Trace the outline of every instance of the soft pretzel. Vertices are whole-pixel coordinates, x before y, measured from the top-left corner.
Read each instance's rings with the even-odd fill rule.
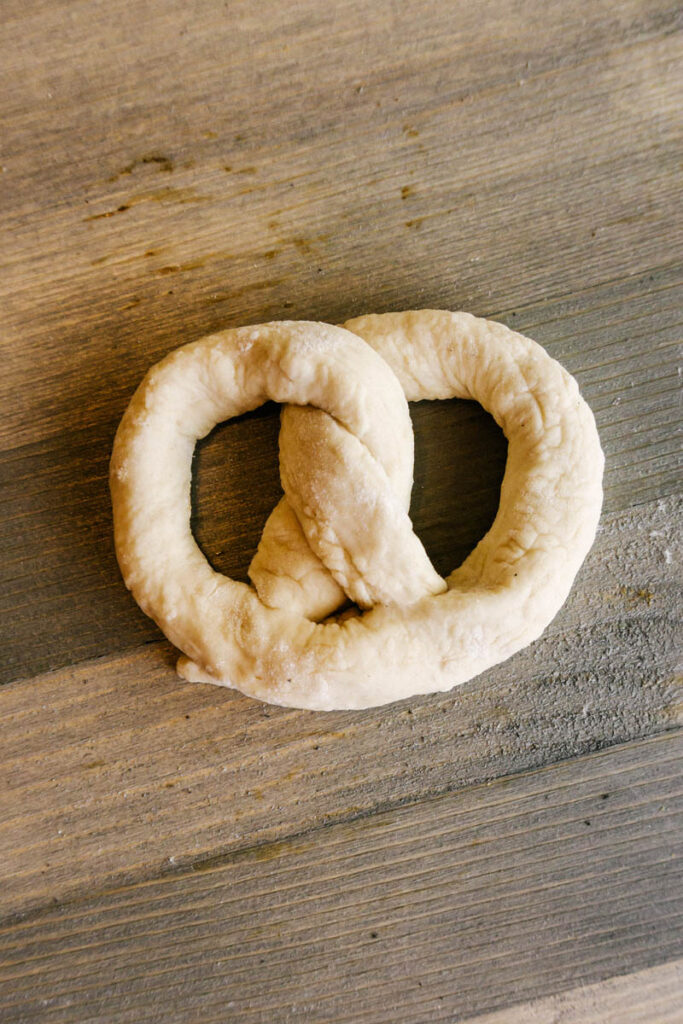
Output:
[[[506,658],[538,637],[560,608],[595,535],[601,507],[603,457],[593,415],[581,397],[576,381],[536,343],[497,323],[462,313],[425,310],[359,317],[340,327],[308,322],[278,322],[223,331],[177,349],[149,371],[127,409],[116,435],[110,471],[117,556],[126,583],[141,607],[183,653],[177,669],[185,679],[223,684],[270,703],[313,709],[362,708],[453,687]],[[495,418],[510,443],[497,518],[473,552],[445,581],[436,574],[407,516],[413,471],[413,440],[407,401],[454,398],[476,399]],[[197,546],[190,528],[190,482],[194,443],[222,421],[252,409],[270,399],[283,404],[280,440],[281,477],[285,496],[270,517],[249,572],[256,589],[213,571]],[[350,598],[363,611],[334,614]]]

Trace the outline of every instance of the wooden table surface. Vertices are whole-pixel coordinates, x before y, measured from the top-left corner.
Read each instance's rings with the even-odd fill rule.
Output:
[[[681,36],[675,0],[310,0],[219,3],[199,0],[4,0],[0,13],[1,324],[0,523],[2,640],[0,706],[0,1018],[4,1022],[420,1022],[682,1021],[681,741],[676,665],[680,642],[680,418],[683,221],[681,214]],[[138,609],[120,580],[112,542],[106,467],[117,422],[146,368],[173,347],[224,327],[287,317],[339,321],[362,312],[424,307],[463,309],[500,320],[534,337],[575,374],[596,416],[607,458],[604,514],[597,540],[565,607],[537,644],[453,692],[363,712],[309,713],[265,706],[231,691],[179,681],[171,647]],[[416,437],[415,526],[440,572],[452,569],[484,534],[495,513],[506,451],[499,429],[478,406],[456,401],[412,406]],[[277,408],[268,407],[216,430],[197,450],[193,528],[213,566],[242,580],[269,511],[277,500]]]

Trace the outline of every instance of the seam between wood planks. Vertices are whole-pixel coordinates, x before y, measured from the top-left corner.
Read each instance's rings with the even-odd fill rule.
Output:
[[[631,746],[651,747],[671,740],[683,735],[683,728],[675,725],[649,737],[599,747],[569,759],[553,762],[540,768],[526,769],[483,782],[462,786],[447,786],[421,793],[419,797],[409,796],[380,801],[371,808],[361,809],[314,826],[289,832],[275,839],[251,844],[196,859],[174,866],[169,864],[161,870],[142,871],[138,878],[119,885],[105,886],[62,901],[41,904],[27,911],[8,914],[0,923],[0,934],[24,926],[31,926],[33,922],[58,908],[76,908],[96,899],[115,895],[130,889],[158,884],[159,880],[221,871],[225,866],[260,857],[262,851],[273,849],[325,832],[336,827],[371,819],[377,816],[410,807],[433,803],[458,793],[473,793],[527,777],[531,778],[578,762],[583,759],[590,759],[598,763],[612,752]],[[574,785],[573,781],[554,788],[560,790]],[[634,770],[632,764],[622,771]],[[671,760],[676,760],[679,755],[673,753]],[[500,804],[510,803],[504,799]]]
[[[570,884],[600,881],[605,875],[591,872],[572,879],[571,883],[562,880],[551,885],[544,884],[544,907],[557,902],[561,895],[546,897],[546,893],[564,889]],[[69,952],[76,952],[82,949],[91,952],[95,949],[107,947],[108,938],[98,942],[86,941],[85,936],[102,931],[101,923],[78,928],[75,934],[82,942],[69,948]],[[120,927],[145,921],[150,924],[168,917],[168,910],[163,908],[156,911],[147,910],[142,914],[127,913],[125,917],[117,917],[116,926]],[[424,895],[418,903],[422,906],[430,906],[440,899],[439,895],[440,885],[437,880],[436,884],[413,888],[413,892],[423,894],[433,891],[433,895]],[[302,907],[309,902],[315,902],[317,895],[288,901],[278,901],[277,913],[293,907]],[[109,896],[114,896],[119,892],[132,888],[138,888],[147,884],[143,882],[117,890],[113,889],[91,894],[84,898],[82,902],[87,902]],[[628,836],[622,840],[611,845],[607,854],[598,860],[592,860],[592,866],[608,861],[614,851],[630,844],[634,837]],[[351,909],[371,906],[374,903],[383,904],[384,898],[381,894],[371,899],[362,899],[355,902],[345,902],[345,909]],[[203,909],[211,910],[212,906],[209,895],[214,890],[206,889],[200,901],[187,904],[187,908],[196,911]],[[18,933],[27,928],[32,928],[36,923],[34,919],[20,922],[12,926],[0,928],[0,935],[14,932]],[[261,896],[278,895],[289,890],[295,892],[301,889],[300,882],[296,881],[289,885],[271,890],[265,889],[261,891]],[[175,925],[175,931],[181,931],[209,923],[211,917],[195,918],[186,925]],[[391,880],[415,879],[425,874],[438,874],[441,869],[437,866],[418,874],[412,873],[399,876],[393,875]],[[519,887],[507,894],[506,899],[527,895],[536,891],[536,886],[531,888]],[[468,875],[468,882],[476,881],[499,874],[499,869]],[[171,878],[164,876],[149,880],[151,884],[157,884],[163,877],[165,881],[172,882],[196,874],[190,870],[181,875],[177,875]],[[36,962],[46,958],[43,953],[16,961],[5,960],[7,966],[22,963]],[[555,864],[563,859],[572,859],[572,853],[565,852],[550,858],[542,857],[542,863]],[[60,912],[60,926],[66,922],[76,920],[81,914],[61,914],[64,904],[57,908]],[[633,886],[633,879],[627,878],[612,885],[612,891],[618,888]],[[431,911],[426,909],[416,914],[412,909],[408,919],[415,920],[429,916]],[[128,901],[128,906],[132,909],[139,907],[149,907],[149,900]],[[468,902],[468,911],[481,905],[486,905],[491,901],[484,899]],[[670,828],[657,834],[656,845],[662,836],[673,834],[678,836],[678,830]],[[613,869],[611,876],[618,876],[630,870],[628,866]],[[242,918],[251,919],[250,912],[233,916],[233,922],[238,922]],[[345,885],[345,892],[363,892],[366,886],[362,885],[350,889]],[[516,882],[523,882],[536,876],[533,873],[517,877]],[[223,900],[221,905],[226,906],[232,903],[240,904],[240,897],[236,896],[234,900]],[[15,949],[23,944],[20,940],[5,946],[7,950]],[[464,914],[461,920],[466,921],[476,918],[476,912]],[[334,880],[342,875],[337,873],[324,876],[323,881]],[[459,868],[476,862],[477,857],[471,860],[459,861]],[[592,835],[604,835],[613,829],[601,829],[593,831]],[[668,863],[670,859],[666,858],[649,865],[653,867]],[[506,850],[506,854],[523,852],[526,847],[519,847],[512,851]],[[159,934],[159,929],[145,930],[144,935]],[[400,863],[402,858],[397,858],[393,861],[383,861],[383,865]],[[172,949],[174,945],[183,945],[180,938],[176,943],[169,943],[167,948]],[[499,858],[499,853],[490,853],[485,859]],[[361,865],[356,873],[363,875],[366,869]],[[375,850],[364,847],[363,856]],[[221,872],[229,863],[219,866],[216,870]],[[502,913],[507,914],[515,906],[506,908]],[[296,874],[297,869],[295,865],[288,872]],[[339,931],[338,935],[349,934],[349,931]],[[419,860],[420,855],[416,854],[411,860]],[[226,956],[226,960],[240,957],[240,953],[236,957]],[[656,849],[657,845],[648,847],[648,850]],[[346,880],[350,876],[344,872],[343,876]],[[659,780],[665,782],[673,776]],[[391,831],[387,829],[383,835],[388,835]],[[446,831],[445,836],[454,834]],[[529,863],[537,864],[538,859]],[[646,822],[652,819],[640,819]],[[632,805],[631,809],[640,805]],[[555,839],[548,843],[556,843]],[[293,943],[294,948],[299,943]],[[164,901],[163,895],[159,900]],[[301,836],[306,837],[308,832]],[[520,909],[524,904],[519,904]]]

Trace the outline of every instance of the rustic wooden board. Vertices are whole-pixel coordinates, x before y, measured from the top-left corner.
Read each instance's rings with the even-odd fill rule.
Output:
[[[364,712],[314,713],[269,707],[220,688],[184,684],[175,677],[170,645],[156,644],[130,655],[96,661],[0,689],[0,725],[3,737],[0,796],[0,858],[13,881],[0,894],[0,910],[4,915],[82,894],[90,888],[133,880],[261,842],[534,766],[671,727],[679,717],[680,691],[674,686],[680,646],[680,544],[677,503],[663,501],[607,519],[568,603],[542,639],[512,659],[452,693],[416,699]]]
[[[0,359],[0,683],[0,916],[0,949],[12,954],[2,1020],[285,1020],[447,1021],[534,999],[534,1013],[571,1013],[574,1002],[537,1004],[552,993],[654,965],[681,952],[674,909],[671,752],[679,741],[665,737],[584,759],[587,752],[669,730],[681,719],[675,672],[680,620],[680,412],[683,239],[680,109],[680,8],[673,0],[525,0],[265,3],[216,5],[208,0],[5,0],[0,37]],[[183,684],[173,674],[173,652],[122,587],[113,553],[106,470],[114,429],[147,366],[178,344],[223,327],[284,317],[340,321],[356,313],[423,306],[461,308],[500,319],[535,338],[576,375],[597,419],[607,456],[605,515],[598,540],[567,605],[539,643],[459,691],[364,713],[323,715],[266,708],[229,691]],[[506,445],[490,419],[473,404],[415,405],[416,467],[413,520],[439,570],[450,571],[484,533],[495,511]],[[210,560],[241,579],[277,496],[277,410],[269,407],[219,429],[198,448],[194,529]],[[675,975],[631,978],[632,1009],[655,995],[664,1021]],[[568,757],[578,762],[482,789],[472,785]],[[406,912],[417,899],[424,910],[416,930]]]
[[[9,100],[2,115],[3,186],[11,200],[3,221],[6,238],[2,284],[11,375],[1,382],[15,398],[17,384],[29,387],[0,436],[4,448],[75,426],[92,427],[123,400],[152,357],[218,326],[283,314],[335,320],[364,311],[437,304],[490,313],[651,269],[670,262],[683,230],[677,211],[679,124],[674,64],[680,51],[675,0],[625,0],[612,4],[485,0],[482,4],[415,1],[403,4],[303,0],[296,8],[271,0],[256,13],[245,5],[218,9],[208,0],[187,7],[181,0],[153,0],[133,13],[124,0],[57,0],[48,4],[32,0],[6,12],[0,87]]]
[[[222,862],[103,894],[0,930],[0,998],[4,1022],[138,1022],[142,1020],[225,1022],[353,1022],[438,1024],[525,1000],[649,966],[681,955],[683,802],[680,785],[683,736],[679,733],[636,743],[510,779],[251,850]]]

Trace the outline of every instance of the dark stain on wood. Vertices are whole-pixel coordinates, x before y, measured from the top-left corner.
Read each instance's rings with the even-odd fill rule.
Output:
[[[160,154],[155,153],[142,156],[132,161],[115,174],[108,180],[115,183],[120,177],[131,175],[138,167],[152,166],[158,171],[162,173],[171,173],[174,169],[174,161],[170,157]]]
[[[86,221],[92,221],[109,218],[119,213],[127,212],[131,207],[131,203],[122,204],[115,209],[98,214],[91,215],[83,219]]]
[[[194,188],[181,188],[168,186],[158,190],[134,194],[123,204],[114,209],[82,218],[84,222],[106,219],[144,203],[176,203],[181,204],[205,202],[211,201],[209,196],[199,194]]]

